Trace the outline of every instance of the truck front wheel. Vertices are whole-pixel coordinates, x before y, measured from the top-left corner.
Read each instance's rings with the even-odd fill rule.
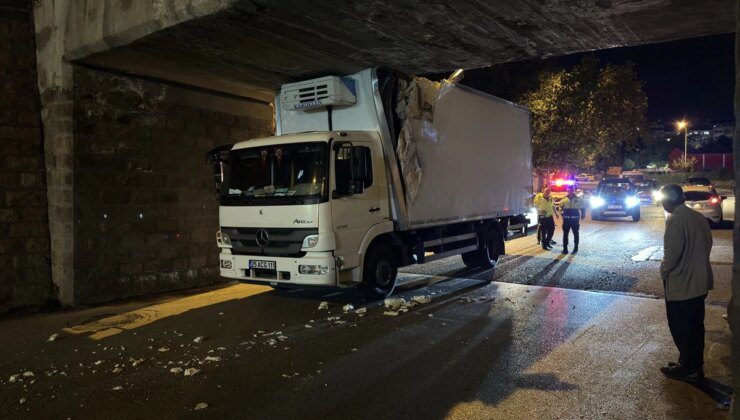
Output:
[[[363,289],[366,296],[375,299],[387,297],[392,293],[395,287],[398,267],[398,263],[390,246],[379,244],[370,248],[366,255],[363,270]]]

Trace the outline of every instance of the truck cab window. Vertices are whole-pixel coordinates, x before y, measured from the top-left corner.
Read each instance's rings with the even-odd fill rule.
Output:
[[[342,196],[362,193],[365,189],[372,185],[373,180],[372,171],[372,160],[370,148],[363,146],[347,146],[336,148],[335,167],[336,194]]]

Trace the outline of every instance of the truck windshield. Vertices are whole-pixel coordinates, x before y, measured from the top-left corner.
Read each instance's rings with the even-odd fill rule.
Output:
[[[221,191],[221,204],[226,205],[253,205],[310,204],[326,201],[327,195],[327,143],[297,143],[232,150],[229,154],[227,166]]]

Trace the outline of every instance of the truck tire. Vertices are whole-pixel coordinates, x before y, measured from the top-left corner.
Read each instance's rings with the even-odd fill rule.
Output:
[[[501,245],[501,235],[499,230],[495,227],[492,227],[483,237],[479,238],[479,243],[483,245],[477,250],[462,254],[462,258],[467,267],[472,268],[490,269],[495,267],[500,256],[503,252]]]
[[[398,267],[397,259],[390,246],[382,244],[378,244],[370,248],[366,254],[363,269],[363,292],[368,298],[377,299],[389,296],[393,291],[395,287]]]

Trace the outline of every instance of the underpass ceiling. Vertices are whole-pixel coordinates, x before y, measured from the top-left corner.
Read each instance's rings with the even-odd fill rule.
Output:
[[[282,83],[319,75],[351,73],[369,66],[384,65],[412,73],[442,72],[460,68],[475,68],[535,57],[547,57],[591,50],[646,44],[731,32],[735,30],[734,0],[527,0],[505,1],[468,0],[463,1],[395,0],[254,0],[237,2],[223,11],[166,28],[125,45],[78,60],[87,64],[267,101],[271,100],[271,92]]]

